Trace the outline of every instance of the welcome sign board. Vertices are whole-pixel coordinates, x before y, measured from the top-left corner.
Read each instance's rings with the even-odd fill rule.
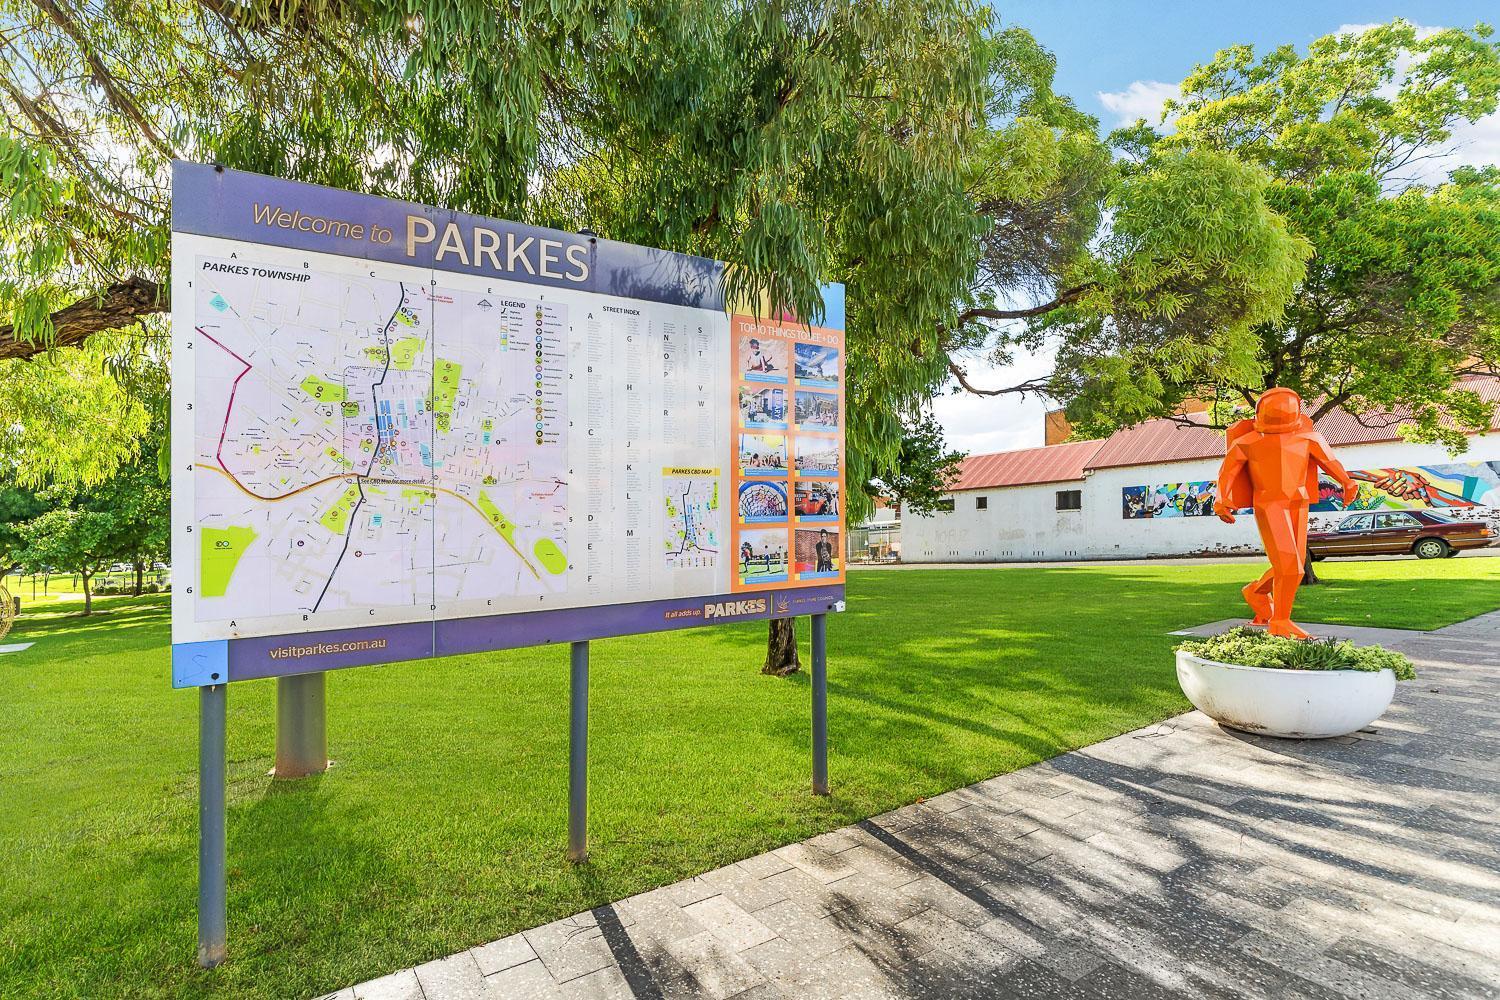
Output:
[[[842,286],[827,286],[819,326],[725,307],[723,264],[698,258],[202,165],[176,163],[173,176],[173,684],[191,686],[425,657],[834,610],[843,599],[845,371]]]

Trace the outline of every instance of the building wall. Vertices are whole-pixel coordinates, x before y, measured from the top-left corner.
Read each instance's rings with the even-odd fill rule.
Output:
[[[1124,487],[1216,480],[1220,460],[1208,459],[1098,470],[1077,481],[954,493],[954,512],[922,517],[907,512],[902,525],[902,560],[909,562],[1010,561],[1259,553],[1262,548],[1251,518],[1242,516],[1231,526],[1212,516],[1129,519],[1123,516]],[[1500,460],[1500,433],[1474,438],[1466,454],[1452,458],[1438,446],[1391,443],[1350,446],[1338,450],[1339,459],[1351,470]],[[1066,511],[1055,509],[1058,490],[1080,489],[1083,509]],[[1500,506],[1449,511],[1467,517],[1483,517],[1500,531]],[[1344,513],[1312,514],[1313,529],[1338,523]],[[976,499],[987,497],[987,509],[977,509]]]

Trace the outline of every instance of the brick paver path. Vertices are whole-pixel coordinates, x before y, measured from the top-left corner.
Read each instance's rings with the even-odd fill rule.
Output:
[[[606,998],[1081,998],[1250,997],[1391,999],[1497,997],[1500,984],[1500,611],[1432,633],[1317,627],[1402,649],[1419,662],[1420,680],[1400,686],[1393,708],[1369,732],[1329,741],[1284,741],[1223,731],[1196,712],[666,887],[332,994],[338,1000],[414,1000]]]

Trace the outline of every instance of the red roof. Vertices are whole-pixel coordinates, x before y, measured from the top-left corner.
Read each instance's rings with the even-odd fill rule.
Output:
[[[950,490],[957,491],[1038,484],[1082,479],[1087,470],[1218,458],[1224,454],[1224,434],[1205,425],[1208,415],[1200,413],[1183,418],[1187,424],[1165,419],[1152,420],[1118,431],[1103,441],[1093,440],[966,457]],[[1317,427],[1334,447],[1399,440],[1398,428],[1410,416],[1410,410],[1365,414],[1359,417],[1338,408],[1317,421]],[[1478,392],[1483,399],[1500,405],[1500,379],[1482,376],[1463,379],[1464,387]],[[1490,430],[1500,431],[1500,406],[1496,407]]]
[[[950,487],[951,491],[1026,485],[1082,479],[1089,461],[1101,445],[1100,441],[1092,440],[990,454],[968,456],[961,463],[958,477]]]
[[[1207,414],[1194,414],[1184,418],[1190,425],[1167,419],[1152,420],[1118,431],[1105,441],[1087,465],[1089,470],[1222,457],[1224,450],[1223,433],[1202,425],[1207,421]],[[1339,407],[1318,420],[1316,426],[1330,444],[1336,447],[1400,440],[1399,426],[1411,418],[1409,409],[1381,413],[1373,412],[1357,416]],[[1488,402],[1500,403],[1500,379],[1485,377],[1463,378],[1464,388],[1475,391]],[[1491,430],[1500,430],[1500,408],[1492,415]]]
[[[1103,442],[1087,465],[1087,469],[1096,469],[1172,462],[1224,456],[1225,446],[1223,433],[1206,426],[1206,414],[1195,414],[1182,418],[1190,423],[1185,425],[1172,420],[1160,419],[1151,420],[1117,431]]]

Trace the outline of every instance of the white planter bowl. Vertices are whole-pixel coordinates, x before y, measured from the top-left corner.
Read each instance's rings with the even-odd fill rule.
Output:
[[[1221,725],[1251,733],[1288,738],[1329,738],[1355,732],[1379,718],[1391,704],[1396,684],[1393,670],[1374,672],[1347,670],[1317,671],[1247,667],[1208,660],[1180,650],[1176,653],[1177,674],[1182,690],[1195,707]]]

